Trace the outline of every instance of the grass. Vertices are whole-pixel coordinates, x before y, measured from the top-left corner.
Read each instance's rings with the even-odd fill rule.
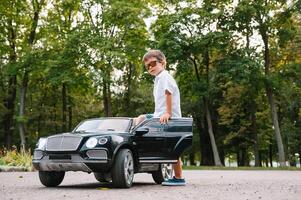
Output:
[[[22,150],[18,151],[17,149],[13,149],[11,150],[1,150],[0,153],[0,165],[9,166],[23,167],[24,168],[28,171],[32,171],[33,168],[32,163],[32,158],[31,151],[29,150]]]
[[[301,171],[301,168],[297,167],[224,167],[206,166],[183,166],[183,169],[188,170],[280,170],[297,171]]]

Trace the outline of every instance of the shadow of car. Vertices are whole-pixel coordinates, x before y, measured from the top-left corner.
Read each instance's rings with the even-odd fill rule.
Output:
[[[176,118],[169,120],[168,124],[161,124],[158,118],[148,119],[133,127],[133,119],[122,117],[110,117],[104,118],[89,119],[80,123],[72,132],[53,135],[45,138],[40,138],[34,151],[33,162],[34,168],[39,171],[39,177],[42,184],[48,187],[54,187],[59,185],[63,180],[66,171],[82,171],[90,173],[94,173],[95,178],[100,182],[112,182],[115,187],[128,188],[132,186],[134,175],[136,173],[151,173],[153,178],[156,183],[160,184],[165,180],[172,177],[172,163],[176,163],[181,154],[192,145],[192,118]]]

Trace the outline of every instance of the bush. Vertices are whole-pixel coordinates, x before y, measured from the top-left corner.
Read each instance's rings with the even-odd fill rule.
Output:
[[[0,150],[0,156],[1,154],[0,161],[0,165],[15,166],[19,167],[23,167],[30,171],[33,169],[32,164],[32,159],[31,150],[24,150],[24,149],[19,151],[15,148],[11,149],[13,150]]]

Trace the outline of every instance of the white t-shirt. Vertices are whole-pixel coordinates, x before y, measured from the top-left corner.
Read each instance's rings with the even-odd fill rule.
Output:
[[[180,95],[178,87],[175,80],[174,79],[166,70],[163,70],[160,74],[156,76],[155,80],[153,93],[155,101],[155,108],[154,117],[161,117],[165,112],[166,114],[166,97],[165,92],[166,90],[171,93],[172,97],[172,116],[170,116],[174,118],[178,118],[182,117],[181,113],[180,102]]]

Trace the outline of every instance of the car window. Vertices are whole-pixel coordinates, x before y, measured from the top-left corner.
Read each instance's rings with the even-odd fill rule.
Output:
[[[81,123],[74,131],[75,132],[82,132],[101,131],[124,132],[128,132],[129,130],[130,125],[131,121],[128,119],[114,119],[108,118],[110,119],[100,119],[88,120]]]

